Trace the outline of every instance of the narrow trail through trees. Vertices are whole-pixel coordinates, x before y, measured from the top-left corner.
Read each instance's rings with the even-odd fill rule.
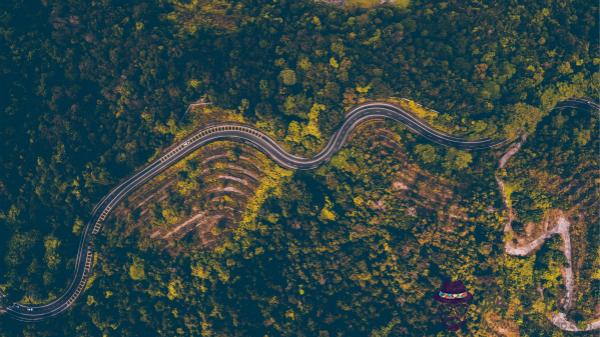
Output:
[[[563,308],[566,312],[571,309],[573,305],[574,291],[574,275],[572,267],[572,254],[571,239],[569,230],[571,225],[566,214],[562,211],[559,211],[557,217],[548,221],[553,221],[553,225],[546,231],[536,238],[524,244],[515,244],[510,240],[506,240],[504,249],[506,253],[513,256],[527,256],[544,244],[546,240],[556,234],[561,236],[563,244],[562,250],[568,262],[567,266],[562,267],[562,272],[566,291],[563,301]],[[575,323],[569,320],[564,312],[559,312],[552,315],[551,322],[561,330],[573,332],[590,331],[600,329],[600,319],[590,322],[583,328],[578,327]],[[506,185],[499,174],[496,174],[496,179],[507,213],[507,218],[504,229],[505,235],[509,234],[513,234],[511,224],[515,218],[513,209],[506,195]],[[499,160],[498,169],[503,169],[512,157],[519,151],[527,138],[523,136],[519,141],[511,146]],[[597,111],[600,110],[596,104],[592,104],[591,108]]]

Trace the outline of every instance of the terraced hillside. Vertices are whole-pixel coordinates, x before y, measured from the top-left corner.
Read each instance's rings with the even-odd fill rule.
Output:
[[[174,251],[181,239],[196,242],[198,247],[212,247],[223,234],[229,233],[241,224],[248,223],[250,218],[255,218],[265,197],[276,190],[280,190],[281,176],[292,174],[278,167],[257,150],[242,144],[223,141],[203,147],[185,160],[170,168],[130,196],[116,211],[116,218],[125,219],[114,230],[129,233],[135,230],[151,241],[160,241]],[[393,179],[388,187],[391,193],[383,193],[377,201],[369,200],[366,204],[370,210],[384,214],[390,211],[390,207],[414,219],[430,219],[435,226],[423,226],[419,241],[425,242],[434,239],[436,232],[453,232],[454,226],[469,219],[465,206],[455,194],[459,185],[456,181],[438,176],[419,166],[404,152],[398,133],[406,130],[391,130],[392,125],[381,120],[361,125],[352,135],[350,142],[358,141],[357,145],[351,144],[332,160],[332,166],[350,180],[362,179],[364,183],[372,184],[383,174],[373,170],[362,171],[347,161],[352,153],[362,160],[372,161],[377,157],[394,166],[385,168]]]
[[[217,142],[202,148],[185,160],[170,168],[162,174],[156,177],[143,188],[131,195],[117,211],[117,217],[130,220],[122,223],[128,233],[135,230],[155,241],[159,241],[175,250],[178,242],[184,238],[188,242],[196,242],[196,247],[206,247],[213,246],[221,235],[230,232],[247,218],[253,216],[250,208],[259,206],[262,192],[274,192],[270,185],[273,179],[277,180],[276,173],[283,170],[275,166],[263,154],[251,147],[232,142]]]

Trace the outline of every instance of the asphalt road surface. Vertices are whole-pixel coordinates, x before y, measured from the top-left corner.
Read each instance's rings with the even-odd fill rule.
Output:
[[[449,135],[434,129],[421,120],[397,105],[377,101],[358,105],[347,112],[345,120],[332,136],[324,148],[312,158],[305,158],[293,155],[285,151],[278,143],[262,132],[250,126],[236,123],[225,123],[210,125],[196,132],[160,158],[152,162],[110,191],[93,209],[91,218],[82,231],[72,280],[61,296],[43,305],[29,305],[14,303],[0,310],[17,320],[29,322],[42,320],[59,314],[70,308],[84,290],[92,268],[94,253],[92,247],[92,242],[101,229],[103,222],[112,209],[130,193],[197,149],[209,143],[220,140],[240,141],[251,145],[264,153],[278,164],[288,169],[312,169],[329,160],[345,143],[350,133],[360,124],[368,120],[385,118],[400,122],[413,132],[441,145],[454,147],[465,150],[478,150],[499,147],[510,141],[505,139],[499,140],[490,139],[470,140]],[[569,99],[559,103],[556,109],[569,108],[600,110],[598,104],[584,99]]]

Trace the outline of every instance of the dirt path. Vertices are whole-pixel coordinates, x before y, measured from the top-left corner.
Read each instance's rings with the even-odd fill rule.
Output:
[[[512,207],[508,202],[505,197],[505,185],[503,181],[497,173],[495,176],[495,178],[502,196],[503,202],[508,213],[508,220],[505,225],[504,230],[505,233],[509,232],[512,229],[510,225],[514,219],[514,215]],[[499,163],[499,169],[503,169],[510,158],[516,154],[520,149],[527,137],[523,136],[520,141],[510,146],[509,150],[500,158]]]
[[[188,219],[177,226],[163,235],[162,236],[163,239],[169,238],[171,236],[182,228],[200,218],[205,216],[205,212],[201,212]],[[160,235],[160,231],[157,231],[153,233],[151,237],[156,237]]]
[[[561,236],[563,243],[563,252],[568,262],[568,266],[561,268],[566,290],[563,300],[563,309],[567,311],[570,310],[573,304],[574,284],[574,276],[572,268],[572,253],[570,233],[569,231],[570,223],[566,215],[561,211],[553,226],[537,238],[528,243],[519,245],[509,241],[505,243],[505,252],[510,255],[517,256],[526,256],[542,245],[551,236],[557,234]],[[587,324],[585,328],[581,329],[574,323],[568,320],[564,312],[553,313],[551,320],[553,324],[562,330],[575,332],[582,331],[590,331],[600,329],[600,319],[594,321]],[[504,232],[508,233],[512,231],[511,224],[514,219],[514,215],[512,207],[505,198],[505,184],[498,174],[496,174],[496,180],[500,189],[504,204],[508,213],[508,220],[505,225]],[[507,152],[499,159],[499,169],[504,168],[510,158],[516,154],[520,149],[526,138],[522,138],[519,142],[511,146]]]

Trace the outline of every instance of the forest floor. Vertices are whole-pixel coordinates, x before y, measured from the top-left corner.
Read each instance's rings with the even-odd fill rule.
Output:
[[[395,172],[390,194],[384,197],[376,203],[372,203],[370,207],[375,210],[385,209],[385,205],[397,204],[409,217],[418,217],[427,214],[435,213],[440,223],[447,224],[438,228],[429,228],[416,236],[422,240],[429,239],[433,236],[439,235],[438,230],[452,232],[457,224],[468,220],[468,216],[455,201],[455,192],[464,186],[453,180],[433,174],[419,165],[412,162],[406,155],[406,148],[396,137],[395,133],[387,127],[385,121],[374,121],[369,127],[365,126],[356,135],[362,134],[369,147],[368,153],[377,154],[384,157],[388,156],[401,159],[393,171]]]

